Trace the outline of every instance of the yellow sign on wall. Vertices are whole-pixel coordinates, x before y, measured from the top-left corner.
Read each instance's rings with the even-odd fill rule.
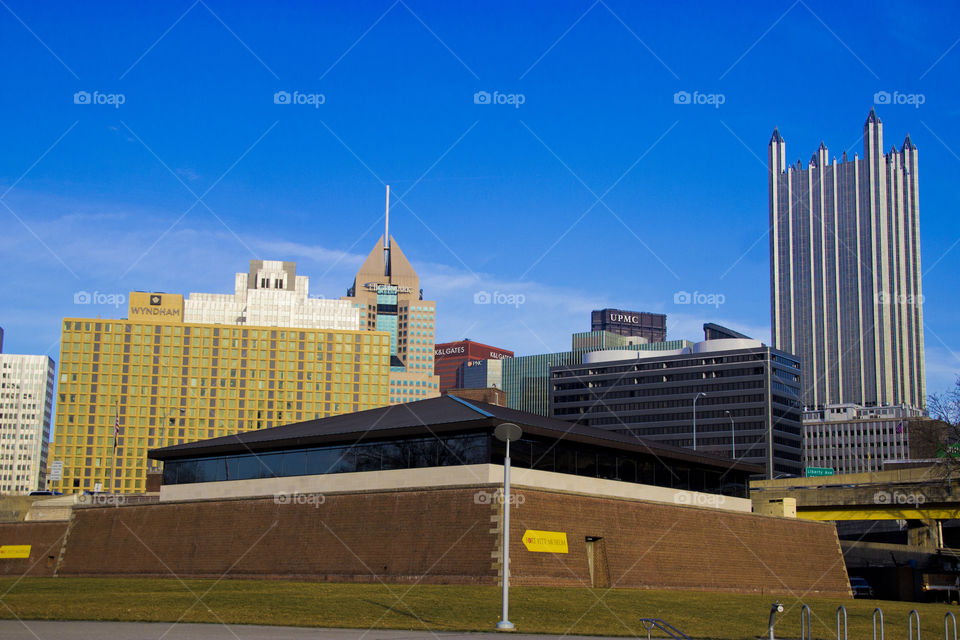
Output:
[[[537,552],[561,553],[568,554],[568,546],[566,532],[558,532],[534,530],[526,530],[523,535],[523,542],[528,551]]]
[[[130,292],[128,312],[130,321],[145,321],[159,323],[183,323],[183,296],[179,294],[174,294],[139,292]]]
[[[31,545],[0,545],[0,559],[25,559],[30,557]]]

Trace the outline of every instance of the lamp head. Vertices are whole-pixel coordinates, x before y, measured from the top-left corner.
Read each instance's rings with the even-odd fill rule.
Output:
[[[494,429],[494,436],[499,440],[505,442],[510,442],[518,440],[522,435],[522,428],[513,423],[501,423]]]

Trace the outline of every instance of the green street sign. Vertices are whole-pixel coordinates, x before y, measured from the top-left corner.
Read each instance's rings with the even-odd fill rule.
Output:
[[[812,477],[833,476],[835,472],[833,468],[815,467],[806,467],[805,477]]]

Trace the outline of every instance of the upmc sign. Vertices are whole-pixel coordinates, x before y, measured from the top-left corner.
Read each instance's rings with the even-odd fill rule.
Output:
[[[662,341],[666,339],[666,318],[664,314],[608,308],[591,312],[591,331],[609,331],[627,336],[640,336],[645,337],[652,341]]]
[[[617,322],[622,323],[639,324],[641,323],[641,319],[639,315],[626,314],[617,312],[617,313],[608,313],[608,322],[614,323]]]

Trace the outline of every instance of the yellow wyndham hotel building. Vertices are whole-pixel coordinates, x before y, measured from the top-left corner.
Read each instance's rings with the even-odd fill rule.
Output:
[[[130,320],[63,319],[60,368],[52,462],[62,461],[62,478],[51,482],[52,489],[69,493],[93,490],[132,493],[145,492],[148,449],[384,406],[389,403],[391,343],[387,332],[183,323],[182,295],[137,293],[130,294]],[[118,416],[120,436],[114,450],[114,428]]]

